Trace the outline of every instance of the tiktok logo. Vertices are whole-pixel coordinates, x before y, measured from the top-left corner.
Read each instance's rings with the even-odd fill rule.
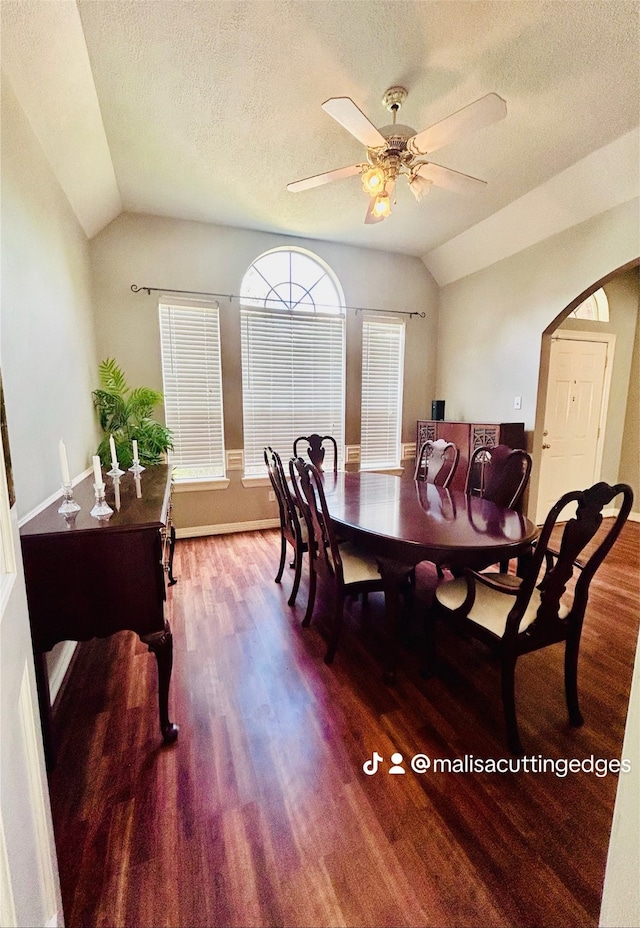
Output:
[[[363,770],[366,775],[371,776],[375,775],[378,770],[379,764],[383,762],[384,758],[375,750],[371,760],[366,761],[363,765]]]

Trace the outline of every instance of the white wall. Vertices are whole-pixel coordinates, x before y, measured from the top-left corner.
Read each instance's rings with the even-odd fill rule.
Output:
[[[91,299],[88,242],[54,176],[8,83],[3,75],[2,85],[1,294],[0,352],[18,511],[20,517],[61,487],[57,444],[62,437],[66,443],[72,477],[88,467],[97,434],[90,392],[96,385],[96,358]]]
[[[17,529],[17,515],[23,515],[61,487],[57,445],[62,436],[67,444],[71,472],[76,475],[87,468],[97,435],[90,393],[94,385],[96,362],[90,287],[88,244],[4,76],[2,86],[1,292],[0,351],[17,504],[12,512],[15,546],[16,577],[1,620],[0,656],[2,749],[1,782],[1,812],[15,922],[20,926],[62,924],[63,917],[40,731],[27,607]]]
[[[640,836],[640,639],[636,654],[624,742],[621,757],[631,762],[631,771],[619,775],[610,844],[608,854],[599,924],[604,928],[633,928],[640,924]]]
[[[479,421],[506,421],[514,419],[514,396],[522,396],[522,408],[517,414],[529,431],[534,428],[542,332],[572,300],[597,281],[640,255],[639,201],[634,200],[589,220],[443,288],[440,293],[437,388],[440,395],[447,401],[447,417]]]
[[[159,295],[133,294],[131,285],[238,295],[246,268],[263,252],[278,246],[293,245],[313,251],[331,267],[343,286],[347,306],[424,312],[427,317],[407,320],[403,441],[415,441],[415,420],[424,417],[434,396],[438,287],[420,259],[280,235],[149,216],[123,214],[90,242],[99,358],[113,356],[121,364],[131,385],[162,389],[157,304]],[[174,514],[177,528],[258,521],[277,516],[276,503],[268,503],[268,489],[243,488],[238,471],[230,473],[231,482],[227,490],[176,494]],[[243,448],[239,303],[221,299],[221,327],[226,449]],[[362,314],[347,311],[347,383],[346,444],[360,444],[360,386]]]

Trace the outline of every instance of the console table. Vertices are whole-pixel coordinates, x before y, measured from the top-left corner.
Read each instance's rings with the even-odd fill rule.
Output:
[[[175,534],[170,521],[171,470],[166,464],[145,469],[137,482],[129,471],[120,480],[120,508],[116,509],[113,481],[105,476],[107,502],[115,510],[109,521],[100,521],[89,515],[94,503],[93,476],[87,477],[74,488],[74,497],[81,507],[75,518],[68,520],[57,512],[61,500],[54,502],[23,525],[20,532],[45,751],[49,770],[56,761],[52,738],[50,697],[45,655],[55,644],[64,640],[85,641],[95,637],[104,638],[122,630],[134,631],[157,658],[160,729],[165,742],[174,742],[178,734],[178,726],[169,720],[168,700],[173,650],[172,633],[164,616],[165,570],[173,583],[172,566]]]
[[[416,456],[425,440],[443,439],[455,443],[460,451],[459,463],[449,489],[464,491],[469,461],[475,449],[484,445],[493,447],[501,443],[512,448],[525,448],[524,422],[496,423],[475,423],[440,420],[417,420]]]

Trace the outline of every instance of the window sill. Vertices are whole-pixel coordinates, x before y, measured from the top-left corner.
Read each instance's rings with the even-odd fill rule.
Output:
[[[173,493],[194,492],[198,492],[216,490],[226,490],[230,483],[229,478],[218,477],[216,478],[186,478],[175,480],[173,484]]]
[[[242,484],[244,488],[259,487],[270,487],[271,485],[269,477],[267,476],[251,475],[253,476],[246,476],[242,478]]]

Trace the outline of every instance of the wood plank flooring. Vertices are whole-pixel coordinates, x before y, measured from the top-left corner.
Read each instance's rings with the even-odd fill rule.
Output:
[[[430,565],[420,565],[417,577],[417,614],[401,651],[397,686],[382,683],[382,596],[349,605],[344,636],[333,667],[324,666],[321,621],[300,628],[306,602],[306,580],[294,608],[287,606],[293,571],[286,571],[281,587],[273,583],[280,549],[277,531],[178,541],[174,566],[179,583],[168,591],[167,613],[174,633],[174,670],[171,695],[172,718],[181,726],[177,744],[164,748],[158,733],[155,659],[131,632],[83,644],[54,716],[61,749],[50,787],[67,926],[581,926],[597,926],[617,777],[585,773],[413,773],[408,762],[417,753],[448,759],[506,757],[497,666],[481,645],[439,630],[440,675],[427,681],[420,677],[423,639],[419,612],[428,606],[437,578]],[[521,734],[528,756],[555,758],[620,758],[638,624],[640,525],[630,523],[594,582],[583,635],[579,675],[584,727],[570,729],[563,699],[563,646],[522,657],[515,672]],[[365,776],[362,765],[377,751],[385,758],[376,776]],[[406,775],[388,775],[391,753],[401,752]]]

